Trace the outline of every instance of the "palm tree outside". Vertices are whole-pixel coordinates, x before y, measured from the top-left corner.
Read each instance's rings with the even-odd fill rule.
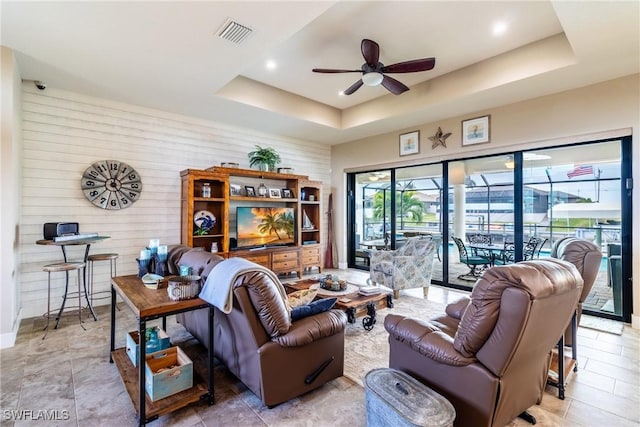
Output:
[[[405,225],[412,223],[419,224],[423,222],[424,209],[424,205],[416,196],[416,191],[413,190],[395,191],[396,209],[397,215],[396,222],[399,226],[399,229],[403,229]],[[372,203],[373,213],[373,219],[379,221],[384,221],[391,211],[391,191],[379,191],[374,194]]]

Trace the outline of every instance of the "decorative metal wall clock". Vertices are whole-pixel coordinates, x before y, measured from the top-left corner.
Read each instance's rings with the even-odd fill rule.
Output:
[[[140,176],[133,168],[126,163],[114,160],[102,160],[94,163],[84,171],[81,181],[81,188],[86,198],[95,206],[103,209],[114,210],[122,209],[128,207],[139,199],[142,189],[142,184]]]

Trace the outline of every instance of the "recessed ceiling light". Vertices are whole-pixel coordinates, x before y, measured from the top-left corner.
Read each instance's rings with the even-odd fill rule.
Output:
[[[494,23],[493,27],[492,32],[494,36],[499,36],[505,33],[508,27],[506,23],[503,21],[499,21],[495,23]]]
[[[275,61],[273,60],[268,60],[265,65],[268,70],[273,70],[277,68],[277,65]]]

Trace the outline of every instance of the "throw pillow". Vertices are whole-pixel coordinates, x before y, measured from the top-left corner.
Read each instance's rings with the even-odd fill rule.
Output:
[[[291,308],[297,307],[303,305],[310,303],[315,297],[318,292],[316,288],[308,289],[296,291],[288,295],[288,301]]]
[[[291,318],[292,322],[310,316],[330,310],[335,304],[338,298],[326,298],[311,302],[311,303],[293,308],[291,312]]]

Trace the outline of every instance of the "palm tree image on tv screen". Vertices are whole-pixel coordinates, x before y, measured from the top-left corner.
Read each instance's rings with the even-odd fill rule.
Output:
[[[236,226],[237,224],[237,248],[245,248],[293,244],[295,243],[295,210],[291,207],[237,207]]]

